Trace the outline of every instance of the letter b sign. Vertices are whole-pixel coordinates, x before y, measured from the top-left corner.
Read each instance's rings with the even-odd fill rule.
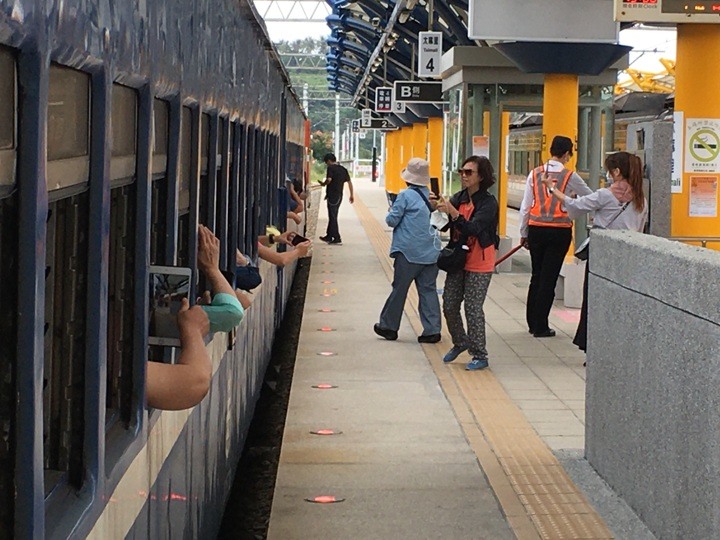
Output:
[[[411,88],[406,86],[400,88],[400,97],[403,98],[408,98],[412,97]]]

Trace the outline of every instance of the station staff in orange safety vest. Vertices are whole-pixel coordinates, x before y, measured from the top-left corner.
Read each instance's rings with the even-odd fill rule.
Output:
[[[555,336],[555,331],[549,327],[548,318],[554,300],[556,283],[566,254],[572,240],[572,222],[564,208],[552,194],[551,189],[558,189],[570,196],[583,196],[593,193],[578,174],[565,168],[565,164],[573,157],[573,143],[570,138],[563,136],[555,136],[550,147],[551,159],[546,163],[532,170],[528,176],[520,211],[520,232],[522,244],[530,250],[532,273],[527,299],[526,314],[529,332],[538,338]],[[554,188],[546,188],[541,181],[544,174],[548,174],[556,183]]]

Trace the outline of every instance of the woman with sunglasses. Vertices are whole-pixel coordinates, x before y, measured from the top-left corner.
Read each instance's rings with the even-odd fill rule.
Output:
[[[590,212],[594,212],[593,226],[599,228],[617,230],[631,230],[642,232],[646,223],[648,211],[643,189],[642,163],[639,157],[625,152],[616,152],[608,156],[605,161],[608,182],[612,185],[576,199],[569,197],[556,187],[552,178],[548,175],[543,175],[542,182],[552,196],[562,202],[570,218],[574,219]],[[586,264],[581,316],[573,343],[585,352],[587,343],[587,322],[588,304],[587,293],[588,265]]]
[[[464,269],[447,274],[443,294],[443,311],[454,345],[443,358],[444,363],[452,362],[462,353],[467,350],[473,358],[466,366],[466,370],[479,370],[488,367],[488,355],[486,345],[485,318],[483,307],[492,276],[499,238],[497,232],[499,217],[499,207],[496,199],[487,189],[494,184],[494,171],[491,163],[486,157],[472,156],[464,161],[460,170],[463,189],[451,197],[449,201],[441,197],[436,208],[447,213],[451,221],[451,238],[454,242],[464,238],[469,249]],[[464,326],[460,311],[463,301],[467,323],[467,332]]]

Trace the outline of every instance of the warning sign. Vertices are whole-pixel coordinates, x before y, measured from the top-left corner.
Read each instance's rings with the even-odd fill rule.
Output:
[[[686,119],[685,169],[685,173],[708,172],[720,172],[720,119]]]

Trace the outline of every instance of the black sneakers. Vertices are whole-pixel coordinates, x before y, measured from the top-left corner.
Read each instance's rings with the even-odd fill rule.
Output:
[[[422,335],[417,338],[418,343],[437,343],[441,341],[441,334],[437,333],[439,334],[426,335]]]
[[[375,324],[373,328],[374,332],[378,335],[388,340],[397,340],[398,336],[397,331],[381,327],[379,324]]]
[[[319,237],[320,240],[325,242],[329,244],[340,245],[342,245],[342,240],[338,238],[331,238],[331,237],[327,235],[325,236]]]

